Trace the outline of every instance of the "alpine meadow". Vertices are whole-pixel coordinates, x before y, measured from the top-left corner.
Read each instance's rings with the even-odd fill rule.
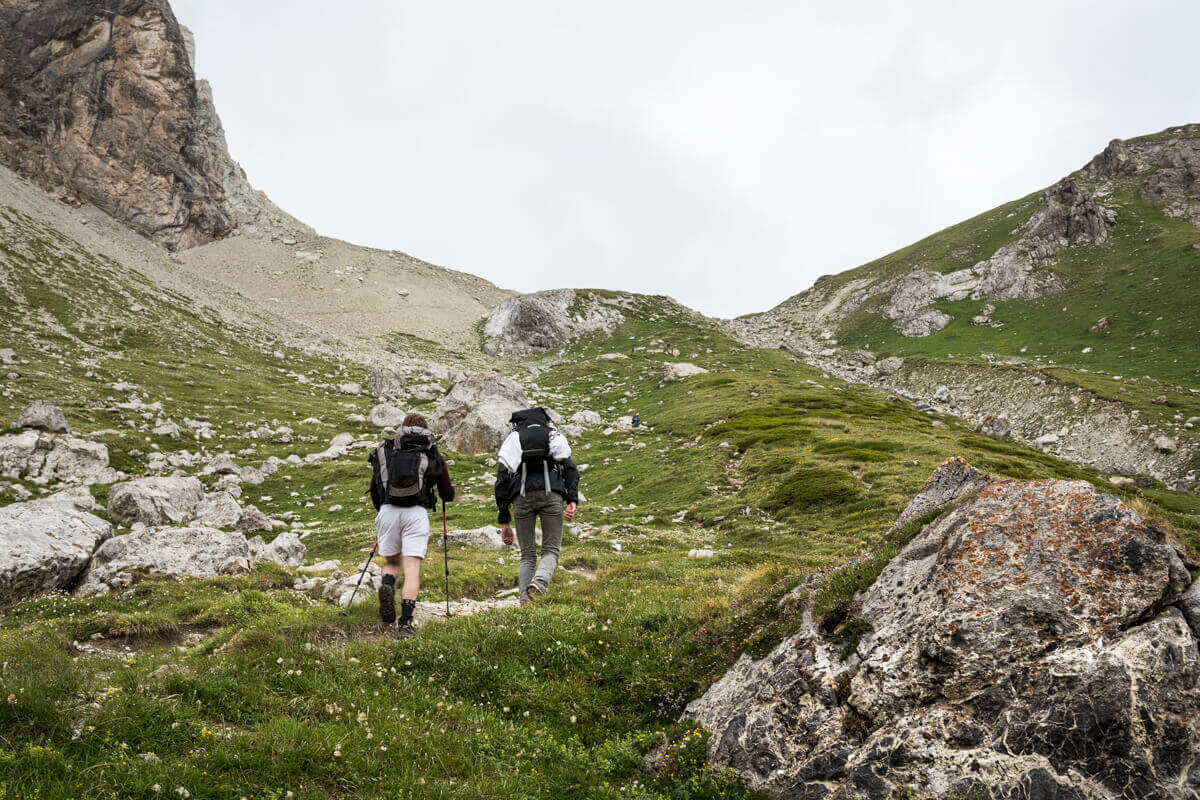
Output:
[[[769,310],[735,319],[710,318],[668,297],[577,286],[519,294],[467,273],[322,236],[275,205],[231,158],[209,85],[196,76],[192,37],[165,0],[0,0],[0,800],[88,798],[641,798],[986,798],[990,800],[1200,798],[1200,352],[1200,124],[1097,144],[1092,158],[1058,181],[861,266],[827,277]]]

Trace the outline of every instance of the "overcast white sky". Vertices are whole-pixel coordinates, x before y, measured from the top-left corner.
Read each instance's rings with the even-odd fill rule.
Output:
[[[505,288],[603,287],[667,294],[710,315],[729,316],[767,309],[826,274],[854,267],[972,215],[1045,186],[1086,162],[1113,137],[1129,137],[1200,119],[1200,1],[1172,1],[844,2],[664,0],[431,2],[387,0],[173,0],[176,15],[197,34],[197,73],[211,82],[233,155],[277,204],[330,237],[391,249],[486,277]]]

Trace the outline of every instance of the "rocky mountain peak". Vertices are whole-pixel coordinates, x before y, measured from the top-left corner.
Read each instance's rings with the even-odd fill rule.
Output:
[[[1186,220],[1200,228],[1200,125],[1192,124],[1169,129],[1161,134],[1127,141],[1115,139],[1083,169],[1085,174],[1094,179],[1117,179],[1146,175],[1139,190],[1142,199],[1152,202],[1166,201],[1162,211],[1169,216]]]
[[[231,160],[207,83],[195,79],[190,34],[178,23],[166,0],[10,0],[0,6],[0,158],[0,162],[68,203],[90,203],[169,249],[184,249],[225,237],[242,224],[256,218],[267,201],[250,188],[241,169]]]

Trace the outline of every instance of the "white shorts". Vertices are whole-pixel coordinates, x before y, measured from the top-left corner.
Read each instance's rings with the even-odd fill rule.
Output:
[[[375,520],[378,536],[378,554],[385,557],[399,554],[421,558],[425,557],[430,531],[430,524],[427,509],[422,506],[402,507],[384,503],[380,508]]]

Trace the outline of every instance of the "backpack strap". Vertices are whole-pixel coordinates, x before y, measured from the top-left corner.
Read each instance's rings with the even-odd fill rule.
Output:
[[[388,461],[385,450],[386,444],[380,444],[376,451],[376,462],[379,468],[381,484],[385,487],[389,484]]]

